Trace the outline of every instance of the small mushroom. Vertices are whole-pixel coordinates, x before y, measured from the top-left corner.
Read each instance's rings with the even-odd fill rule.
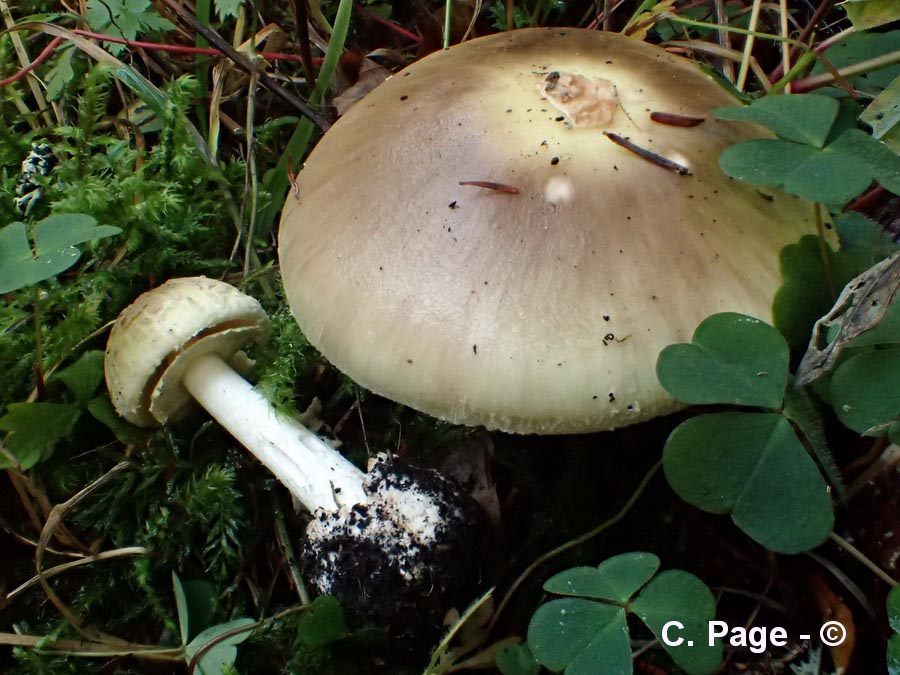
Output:
[[[228,364],[240,358],[240,348],[266,338],[270,324],[260,304],[224,282],[198,277],[174,279],[143,295],[121,313],[109,337],[105,361],[106,380],[112,401],[119,415],[140,426],[163,425],[186,414],[196,401],[280,480],[312,515],[303,552],[305,571],[318,593],[336,595],[351,618],[389,626],[393,634],[412,643],[431,640],[440,632],[445,611],[468,603],[477,589],[479,570],[476,542],[476,507],[454,482],[432,470],[414,467],[380,453],[366,475],[327,443],[292,418],[277,414],[263,397]]]
[[[719,169],[718,156],[729,145],[769,133],[761,127],[717,120],[709,111],[739,102],[693,62],[623,35],[568,28],[533,28],[479,38],[427,56],[386,81],[332,126],[309,156],[283,211],[278,246],[286,296],[305,337],[338,368],[365,388],[447,421],[519,433],[578,433],[617,428],[672,412],[681,406],[658,384],[654,366],[659,353],[667,344],[688,341],[697,325],[710,314],[731,310],[770,321],[773,296],[780,285],[779,254],[783,247],[816,230],[812,205],[796,197],[732,180]],[[658,123],[655,114],[686,120],[691,126]]]

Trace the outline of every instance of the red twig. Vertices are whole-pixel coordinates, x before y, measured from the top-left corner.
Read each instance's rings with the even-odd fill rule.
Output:
[[[49,58],[56,48],[64,39],[60,37],[55,37],[33,61],[29,65],[10,77],[0,81],[0,87],[9,85],[23,78],[29,73]]]
[[[202,48],[180,45],[129,40],[99,33],[74,28],[71,32],[80,36],[112,43],[121,44],[134,48],[139,48],[183,54],[217,56],[225,55],[219,50],[214,48]],[[47,60],[58,46],[63,42],[64,38],[56,36],[29,65],[8,78],[0,81],[0,87],[9,85],[23,78],[30,72]],[[296,55],[274,52],[260,52],[259,56],[271,61],[288,61],[301,62],[301,57]],[[314,58],[313,62],[321,65],[323,58]]]
[[[809,38],[815,28],[827,12],[833,7],[835,0],[823,0],[817,8],[810,20],[803,29],[797,39],[797,42],[805,43]],[[782,61],[773,71],[769,76],[770,82],[774,83],[781,79],[784,74],[784,64]],[[789,61],[792,63],[796,62],[799,52],[798,46],[793,46],[790,51]]]
[[[394,23],[384,19],[372,13],[357,5],[354,5],[354,9],[361,14],[372,20],[385,26],[397,33],[417,43],[421,43],[421,37],[409,31]]]

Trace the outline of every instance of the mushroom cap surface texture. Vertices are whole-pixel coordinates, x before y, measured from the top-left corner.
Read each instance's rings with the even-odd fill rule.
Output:
[[[762,191],[727,177],[718,167],[718,155],[731,144],[769,133],[757,126],[716,120],[709,110],[738,103],[696,64],[639,41],[614,34],[575,29],[541,28],[514,31],[477,39],[428,56],[388,79],[335,124],[312,152],[283,211],[278,249],[288,302],[306,337],[338,368],[368,389],[444,420],[520,433],[567,433],[613,429],[681,408],[658,384],[654,368],[659,351],[670,343],[689,341],[694,328],[710,314],[731,310],[771,321],[771,302],[780,283],[779,251],[815,228],[809,203],[774,190]],[[611,141],[606,131],[689,169],[688,176],[662,167]],[[697,127],[674,126],[650,120],[652,111],[704,119]],[[497,183],[501,189],[459,183],[469,181]]]
[[[181,376],[193,360],[205,354],[215,353],[227,361],[246,345],[264,340],[269,331],[269,321],[260,304],[228,283],[204,277],[175,278],[142,295],[119,315],[108,340],[104,365],[107,384],[112,402],[119,415],[141,427],[157,426],[179,418],[192,408],[192,398],[180,382]]]

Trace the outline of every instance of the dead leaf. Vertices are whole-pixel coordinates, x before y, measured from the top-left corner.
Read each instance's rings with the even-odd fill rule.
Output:
[[[467,489],[471,497],[480,504],[494,528],[499,529],[502,522],[500,504],[495,485],[490,472],[490,462],[494,452],[494,444],[488,436],[468,439],[447,453],[444,457],[439,468],[443,472],[451,476]]]
[[[390,76],[390,70],[368,58],[363,57],[359,68],[356,82],[332,100],[339,116],[343,115],[355,104]]]
[[[883,260],[849,282],[845,287],[831,310],[815,324],[809,346],[797,371],[796,386],[806,386],[830,372],[845,346],[853,339],[878,325],[887,314],[892,302],[900,297],[900,251],[891,257]],[[826,338],[832,327],[839,327],[836,336],[829,343]]]
[[[843,625],[846,631],[846,637],[841,644],[830,647],[831,654],[836,674],[840,675],[847,671],[855,648],[856,630],[853,616],[851,611],[841,598],[833,591],[825,579],[818,575],[814,575],[809,579],[814,591],[816,602],[821,615],[823,624],[829,621],[836,621]]]

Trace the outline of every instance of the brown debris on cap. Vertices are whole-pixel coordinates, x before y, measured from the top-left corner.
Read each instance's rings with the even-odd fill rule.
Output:
[[[546,28],[519,30],[479,39],[431,55],[386,81],[332,127],[310,156],[299,178],[299,199],[289,195],[282,217],[279,252],[286,291],[294,314],[311,343],[351,378],[377,393],[448,421],[522,433],[584,432],[624,426],[676,410],[680,406],[661,389],[655,374],[656,355],[669,343],[689,341],[696,324],[712,313],[734,310],[770,321],[772,298],[780,284],[779,251],[814,228],[811,205],[799,199],[731,180],[718,168],[718,155],[731,144],[767,134],[761,127],[724,122],[709,116],[710,109],[738,103],[694,63],[628,37],[586,30]],[[613,84],[616,106],[607,122],[577,127],[539,90],[553,72]],[[608,140],[605,131],[691,171],[679,176]],[[662,110],[671,115],[707,120],[694,128],[653,123],[649,113]],[[516,187],[518,195],[459,186],[474,179]]]

